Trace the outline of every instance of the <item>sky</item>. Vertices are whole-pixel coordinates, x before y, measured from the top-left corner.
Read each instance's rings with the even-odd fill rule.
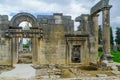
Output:
[[[9,20],[16,14],[22,12],[27,12],[33,14],[34,16],[41,15],[52,15],[54,13],[63,13],[64,15],[68,15],[72,16],[72,18],[74,21],[76,17],[81,15],[82,14],[89,14],[90,12],[91,7],[93,7],[96,3],[100,1],[101,0],[0,0],[0,15],[7,15],[9,16]],[[110,0],[110,5],[114,6],[111,9],[110,13],[110,17],[111,23],[110,24],[112,27],[114,35],[115,35],[115,31],[116,27],[120,27],[120,0]],[[103,24],[101,22],[101,20],[102,14],[100,12],[99,21],[99,25]],[[75,29],[77,29],[78,23],[75,23]]]

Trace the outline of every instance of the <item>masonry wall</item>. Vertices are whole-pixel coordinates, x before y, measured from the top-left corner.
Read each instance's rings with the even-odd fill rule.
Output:
[[[12,64],[12,60],[11,49],[11,40],[7,38],[1,38],[0,43],[0,65],[11,65]]]
[[[65,64],[65,54],[66,50],[65,35],[64,37],[65,33],[64,26],[61,24],[55,24],[54,26],[49,33],[49,39],[45,40],[42,40],[38,43],[40,44],[40,48],[38,49],[40,49],[38,55],[39,64],[49,64],[47,63],[52,64]]]
[[[4,30],[5,32],[8,28],[9,23],[8,18],[8,16],[6,15],[0,15],[0,65],[11,65],[12,64],[12,60],[11,49],[11,40],[8,38],[3,37],[6,36],[4,34]]]

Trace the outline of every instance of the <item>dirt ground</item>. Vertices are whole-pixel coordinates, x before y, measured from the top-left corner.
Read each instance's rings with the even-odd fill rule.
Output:
[[[54,80],[63,80],[61,79],[66,80],[79,80],[79,79],[74,79],[75,78],[80,78],[80,79],[81,80],[94,80],[92,79],[97,80],[119,80],[119,77],[116,78],[118,79],[115,79],[113,78],[117,76],[111,72],[113,71],[110,70],[98,69],[94,67],[84,66],[80,66],[82,67],[57,67],[63,71],[63,74],[61,75],[59,79],[51,79]],[[36,70],[32,68],[34,67],[31,66],[31,64],[19,64],[15,65],[15,68],[9,68],[9,67],[5,69],[3,69],[7,71],[1,73],[0,76],[0,80],[50,80],[48,79],[36,79]],[[96,74],[104,74],[108,76],[110,78],[103,79],[98,78],[100,77],[96,77]],[[113,77],[111,79],[111,76],[115,76]],[[2,68],[0,69],[3,70]],[[47,76],[46,74],[45,76]]]
[[[83,67],[73,68],[68,68],[70,69],[64,68],[62,66],[62,68],[64,72],[65,73],[61,75],[61,78],[73,78],[77,76],[84,77],[88,76],[89,77],[96,77],[96,74],[106,74],[108,76],[115,76],[115,74],[113,74],[111,70],[95,69],[95,68],[90,69],[91,67],[90,68],[88,67],[85,68],[85,65],[83,69]]]

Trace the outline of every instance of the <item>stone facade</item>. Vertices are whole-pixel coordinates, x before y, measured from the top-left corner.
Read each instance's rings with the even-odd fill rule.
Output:
[[[42,25],[42,26],[44,33],[44,38],[42,42],[41,40],[40,46],[44,46],[40,48],[40,51],[43,51],[37,55],[41,56],[39,58],[39,63],[42,64],[49,64],[47,63],[54,64],[65,64],[66,62],[65,63],[66,53],[66,45],[65,34],[69,32],[73,32],[74,31],[74,27],[73,20],[71,20],[71,16],[65,16],[60,13],[56,13],[56,14],[45,16],[38,16],[38,19],[40,23],[38,24]]]
[[[89,35],[87,34],[81,34],[81,32],[77,31],[79,32],[68,33],[65,35],[66,39],[66,63],[69,64],[89,64],[90,59],[89,61],[90,58],[89,57],[89,47],[88,43]]]
[[[112,5],[109,5],[109,0],[102,0],[96,4],[91,10],[91,14],[81,14],[83,15],[77,17],[75,21],[80,22],[80,30],[82,31],[74,31],[74,22],[71,18],[71,16],[64,15],[61,13],[55,13],[52,15],[38,15],[36,19],[32,14],[26,13],[20,13],[16,14],[9,22],[7,15],[0,15],[0,61],[0,65],[12,65],[17,63],[18,61],[18,38],[21,37],[28,37],[32,38],[32,54],[33,60],[32,58],[32,63],[36,65],[36,64],[40,65],[47,64],[82,64],[97,63],[98,59],[98,17],[97,13],[101,11],[103,12],[103,43],[104,41],[103,50],[103,58],[100,59],[102,60],[106,59],[109,60],[111,59],[110,50],[110,41],[109,24],[110,26],[109,11]],[[17,26],[24,21],[31,22],[32,28],[29,29],[31,30],[22,30],[22,28]]]
[[[2,38],[0,40],[0,63],[3,65],[11,65],[12,61],[11,48],[11,44],[10,46],[11,40],[10,39]]]

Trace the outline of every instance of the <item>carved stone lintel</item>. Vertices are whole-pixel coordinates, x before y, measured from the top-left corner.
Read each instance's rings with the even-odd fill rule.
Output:
[[[91,15],[95,14],[99,12],[104,8],[106,7],[110,7],[112,5],[109,5],[109,0],[102,0],[100,1],[96,4],[96,5],[91,8]]]
[[[107,10],[110,10],[112,7],[112,5],[108,5],[110,6],[104,7],[100,10],[102,11]]]

